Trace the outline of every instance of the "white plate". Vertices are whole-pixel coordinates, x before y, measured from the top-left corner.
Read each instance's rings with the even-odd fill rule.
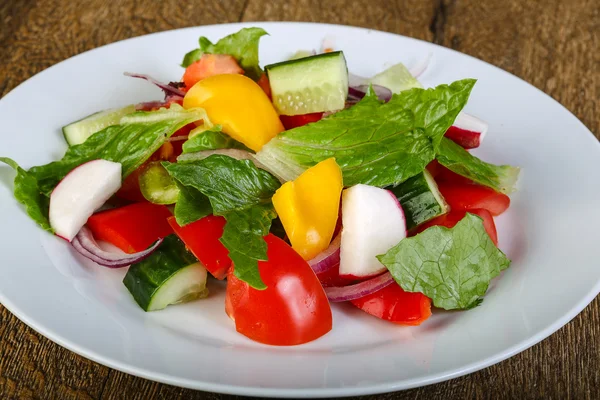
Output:
[[[262,65],[284,58],[299,49],[318,48],[324,36],[333,39],[336,47],[344,50],[351,72],[368,76],[399,60],[410,67],[432,52],[433,63],[421,79],[427,87],[471,76],[479,80],[465,110],[489,122],[490,130],[483,145],[476,153],[490,162],[516,164],[523,168],[519,192],[512,197],[511,209],[497,220],[501,246],[513,261],[512,266],[493,283],[481,307],[465,312],[447,313],[436,311],[431,319],[419,327],[401,327],[381,321],[349,306],[334,305],[334,330],[315,342],[287,349],[259,345],[236,333],[224,310],[222,288],[213,287],[211,298],[153,313],[142,313],[121,283],[125,271],[105,269],[83,261],[62,241],[39,230],[13,198],[10,189],[13,174],[2,168],[0,176],[0,302],[32,328],[70,350],[121,371],[170,384],[209,391],[261,396],[346,396],[391,391],[434,383],[478,370],[512,356],[550,335],[580,312],[600,291],[597,245],[600,220],[600,146],[589,130],[562,106],[524,81],[474,58],[432,44],[386,33],[351,27],[300,23],[264,23],[209,26],[172,31],[126,40],[90,51],[54,66],[26,81],[0,101],[0,152],[28,167],[60,158],[66,148],[59,127],[98,110],[161,97],[160,92],[145,82],[122,76],[123,71],[145,72],[165,81],[178,79],[183,71],[178,65],[184,53],[195,47],[200,34],[215,40],[244,26],[261,25],[272,35],[261,41]]]

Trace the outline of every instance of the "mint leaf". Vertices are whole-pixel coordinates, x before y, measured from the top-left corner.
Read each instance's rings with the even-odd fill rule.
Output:
[[[471,78],[430,89],[410,89],[394,95],[388,103],[380,103],[374,95],[368,95],[353,107],[336,113],[320,121],[284,132],[275,137],[257,153],[256,159],[284,180],[293,180],[308,168],[330,157],[335,157],[342,170],[345,187],[361,183],[381,187],[398,184],[423,171],[426,165],[434,159],[436,148],[445,132],[452,124],[467,100],[475,81]]]
[[[261,28],[253,27],[251,28],[244,28],[237,32],[227,36],[221,39],[215,44],[205,37],[199,37],[199,48],[188,52],[183,59],[182,65],[185,69],[192,63],[199,60],[204,53],[213,54],[225,54],[233,56],[248,76],[257,81],[262,74],[262,70],[259,66],[259,55],[258,51],[260,38],[268,33]]]
[[[389,270],[394,278],[406,292],[420,292],[431,298],[435,306],[448,310],[457,309],[469,309],[480,304],[491,280],[510,265],[510,261],[493,243],[486,232],[481,218],[467,212],[465,217],[451,229],[439,226],[430,227],[417,236],[404,239],[386,253],[377,257]]]
[[[437,156],[436,157],[439,163],[456,173],[470,179],[475,182],[489,187],[497,191],[508,194],[515,191],[520,169],[517,167],[506,165],[497,166],[483,161],[469,153],[464,148],[447,138],[443,138],[439,147]]]
[[[221,215],[233,211],[242,211],[256,205],[270,203],[271,198],[280,185],[279,181],[267,172],[257,168],[250,160],[239,160],[223,155],[212,155],[204,159],[191,162],[171,164],[165,163],[163,164],[172,177],[184,185],[197,189],[210,199],[215,215]]]
[[[258,260],[267,260],[267,245],[263,238],[268,233],[273,219],[277,216],[271,203],[254,206],[246,210],[227,213],[225,217],[227,221],[221,241],[229,251],[229,255],[234,265],[234,275],[254,288],[261,290],[267,288],[262,280],[258,268]]]
[[[174,215],[178,224],[183,226],[196,221],[208,215],[212,214],[212,208],[209,199],[198,190],[188,186],[185,186],[177,182],[179,193],[174,210]]]
[[[221,132],[221,125],[217,125],[209,129],[195,135],[183,143],[183,154],[209,150],[224,149],[238,149],[250,151],[246,146],[227,135]]]
[[[204,118],[205,112],[201,109],[194,109],[184,110],[181,106],[174,104],[171,108],[148,112],[136,112],[123,117],[120,124],[108,127],[90,136],[84,143],[69,147],[63,158],[59,161],[31,168],[28,172],[37,179],[40,190],[45,194],[49,196],[53,189],[64,176],[76,167],[86,162],[96,159],[103,159],[122,163],[123,178],[127,176],[147,160],[175,131],[192,122]]]
[[[18,165],[15,161],[9,158],[0,157],[0,161],[12,167],[17,173],[14,182],[14,196],[20,203],[24,205],[27,213],[37,224],[45,230],[52,233],[54,232],[50,225],[48,217],[49,205],[49,198],[43,195],[40,190],[38,184],[37,179]]]

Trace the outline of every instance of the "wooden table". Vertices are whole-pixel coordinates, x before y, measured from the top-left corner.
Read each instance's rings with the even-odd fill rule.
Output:
[[[26,79],[60,61],[101,45],[153,32],[191,26],[241,21],[287,20],[325,22],[360,26],[392,32],[434,42],[477,57],[517,75],[550,95],[564,105],[598,136],[600,132],[600,2],[596,0],[493,0],[408,0],[404,1],[368,0],[357,1],[343,0],[314,1],[308,0],[222,0],[218,1],[156,0],[152,1],[7,0],[0,2],[0,96],[4,95]],[[600,398],[600,302],[597,297],[579,316],[545,341],[506,361],[468,376],[431,386],[387,395],[370,396],[371,399],[406,398],[441,398],[448,399],[481,398],[509,399],[524,398]],[[108,399],[112,398],[135,399],[207,398],[224,399],[234,397],[186,390],[134,377],[91,362],[53,343],[31,330],[0,305],[0,398]]]

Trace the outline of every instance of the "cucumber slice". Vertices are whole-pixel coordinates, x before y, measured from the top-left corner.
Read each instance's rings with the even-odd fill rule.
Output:
[[[399,93],[405,90],[416,88],[420,88],[424,87],[418,81],[403,64],[399,63],[372,77],[369,81],[370,83],[386,87],[392,91],[392,93]]]
[[[163,309],[172,304],[177,304],[208,296],[208,291],[206,287],[207,271],[203,266],[186,248],[182,241],[175,234],[166,237],[160,247],[146,259],[130,267],[123,281],[124,284],[142,309],[146,311],[154,311]]]
[[[344,108],[348,92],[348,74],[346,61],[342,52],[338,51],[272,64],[265,67],[269,78],[274,106],[281,115],[297,115],[318,112],[322,112],[339,110]]]
[[[407,231],[438,216],[445,214],[449,211],[449,207],[441,194],[435,181],[429,172],[426,169],[424,172],[411,178],[399,185],[390,189],[398,199],[404,211],[406,219]]]
[[[71,146],[83,143],[93,134],[109,126],[119,124],[122,117],[135,111],[135,105],[130,105],[125,107],[117,109],[112,109],[95,113],[63,127],[62,130],[66,141]]]
[[[179,193],[179,189],[175,182],[160,162],[152,162],[143,171],[138,178],[139,182],[140,190],[143,196],[149,201],[156,204],[162,204],[166,205],[176,203]]]

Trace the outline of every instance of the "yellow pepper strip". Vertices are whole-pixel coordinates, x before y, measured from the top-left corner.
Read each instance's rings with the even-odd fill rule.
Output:
[[[273,204],[294,249],[306,260],[310,260],[326,249],[331,242],[339,212],[340,197],[343,186],[342,173],[334,158],[330,158],[321,162],[302,173],[296,180],[287,182],[278,189],[272,198]]]
[[[206,110],[212,124],[221,124],[223,132],[255,151],[259,151],[265,143],[284,130],[284,128],[270,100],[261,88],[251,79],[245,76],[237,74],[221,74],[202,79],[189,90],[184,98],[183,104],[184,108],[200,107]]]

